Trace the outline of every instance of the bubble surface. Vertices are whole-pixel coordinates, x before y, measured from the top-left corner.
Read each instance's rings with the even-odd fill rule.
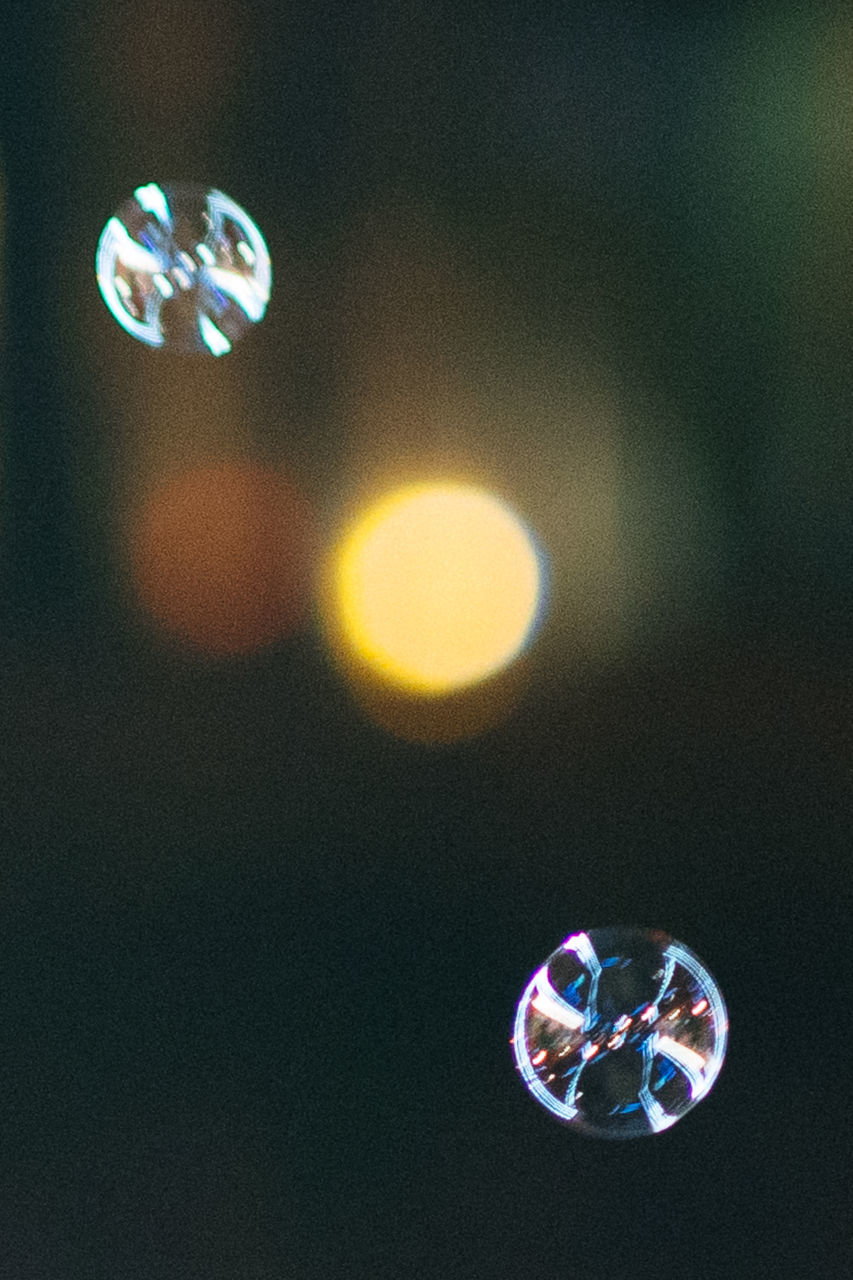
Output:
[[[724,1000],[712,976],[693,952],[661,931],[617,927],[592,929],[570,935],[531,978],[517,1007],[513,1040],[514,1059],[526,1086],[538,1101],[563,1122],[590,1136],[619,1139],[659,1132],[672,1126],[710,1091],[721,1069],[726,1049],[728,1020]]]
[[[193,184],[141,185],[104,226],[96,253],[96,274],[101,294],[112,315],[126,332],[143,343],[178,353],[207,353],[218,357],[228,352],[245,331],[264,317],[270,294],[272,277],[270,258],[263,236],[249,215],[223,192]]]

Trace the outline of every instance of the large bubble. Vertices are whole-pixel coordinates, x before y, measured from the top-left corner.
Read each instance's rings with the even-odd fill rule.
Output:
[[[101,293],[112,315],[129,334],[143,343],[181,353],[225,354],[245,331],[263,318],[270,295],[272,274],[268,250],[259,229],[243,209],[222,192],[195,184],[141,185],[105,225],[96,252],[96,274]]]
[[[672,1126],[709,1092],[721,1068],[727,1041],[727,1013],[720,991],[702,962],[685,946],[661,932],[631,928],[603,928],[572,934],[532,977],[517,1007],[513,1043],[516,1062],[526,1086],[538,1101],[561,1120],[587,1135],[608,1138],[628,1138],[661,1131]]]

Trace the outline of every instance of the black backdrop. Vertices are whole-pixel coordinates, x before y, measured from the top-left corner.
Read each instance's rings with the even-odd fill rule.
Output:
[[[13,1280],[91,1277],[584,1276],[803,1277],[844,1272],[843,1129],[849,1086],[840,976],[848,950],[851,750],[849,501],[850,19],[841,6],[717,6],[693,16],[635,4],[490,6],[477,13],[378,2],[360,7],[268,4],[232,16],[196,5],[20,6],[7,28],[3,58],[4,266],[2,444],[2,1029],[0,1274]],[[687,569],[662,546],[681,530],[652,539],[651,576],[668,563],[668,591],[637,609],[620,645],[576,662],[546,625],[528,696],[508,722],[475,740],[433,748],[389,737],[359,713],[326,655],[318,626],[239,662],[203,662],[129,622],[109,543],[110,439],[134,428],[122,379],[161,355],[132,351],[98,300],[90,264],[102,220],[136,184],[161,177],[210,177],[255,213],[273,248],[277,288],[265,325],[229,357],[254,389],[259,436],[296,464],[320,512],[330,512],[347,455],[338,384],[350,330],[338,321],[342,268],[377,202],[415,210],[519,318],[521,349],[561,336],[622,381],[628,470],[645,451],[673,484],[663,460],[686,453],[702,483],[679,509],[713,529]],[[508,1042],[514,1005],[529,974],[571,929],[620,921],[663,927],[695,948],[721,983],[732,1016],[729,1059],[711,1097],[669,1133],[630,1144],[597,1144],[569,1134],[536,1107],[515,1077]],[[495,427],[494,451],[535,510],[536,473],[526,474],[529,448],[559,449],[560,411],[518,443]],[[551,610],[559,618],[563,582],[556,553]],[[510,384],[525,363],[518,355],[493,375]],[[649,517],[637,499],[625,535]]]

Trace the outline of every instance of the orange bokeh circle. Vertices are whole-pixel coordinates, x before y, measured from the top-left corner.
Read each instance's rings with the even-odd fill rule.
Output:
[[[310,597],[312,535],[309,508],[300,492],[274,469],[246,461],[218,461],[186,470],[143,498],[130,527],[131,574],[139,605],[160,627],[209,654],[228,655],[251,652],[294,631],[304,619]]]

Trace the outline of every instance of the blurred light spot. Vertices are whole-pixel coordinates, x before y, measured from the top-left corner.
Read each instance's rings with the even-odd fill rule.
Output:
[[[418,695],[441,696],[477,683],[505,668],[526,644],[537,619],[542,591],[541,562],[530,534],[516,515],[498,499],[476,488],[450,483],[413,485],[391,494],[368,511],[343,540],[335,559],[332,605],[343,644],[385,682]]]
[[[524,660],[517,661],[490,679],[442,694],[427,695],[389,683],[387,679],[375,673],[349,650],[338,643],[335,647],[335,656],[348,682],[351,695],[367,717],[385,731],[407,741],[438,745],[446,745],[479,736],[506,721],[520,702],[527,686],[529,674]]]
[[[308,507],[301,495],[277,472],[251,462],[223,461],[190,469],[144,499],[131,529],[131,572],[140,605],[158,625],[204,651],[221,655],[245,653],[272,642],[293,631],[303,619],[309,596],[310,526]]]

